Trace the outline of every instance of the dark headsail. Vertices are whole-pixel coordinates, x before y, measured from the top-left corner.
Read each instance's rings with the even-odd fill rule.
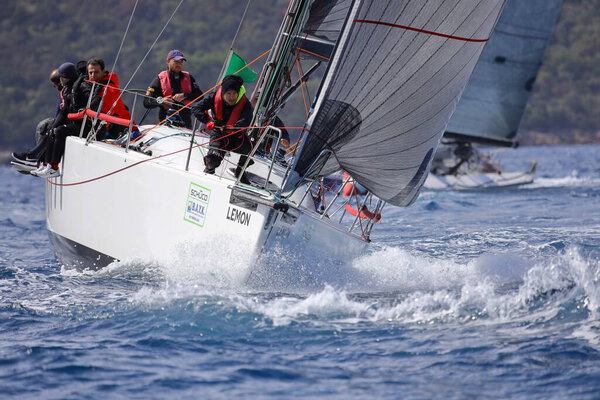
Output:
[[[354,0],[345,19],[341,33],[314,106],[315,112],[308,118],[302,146],[293,167],[295,173],[288,182],[287,189],[291,190],[297,182],[317,165],[324,165],[319,175],[325,175],[341,169],[348,171],[354,178],[381,199],[396,205],[405,206],[414,201],[426,177],[431,157],[462,92],[503,7],[504,0],[380,0],[376,1]],[[323,155],[324,149],[332,152],[329,157]]]

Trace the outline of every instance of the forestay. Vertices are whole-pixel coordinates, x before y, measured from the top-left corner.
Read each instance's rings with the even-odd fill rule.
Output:
[[[518,128],[558,15],[562,0],[508,0],[501,17],[477,64],[456,110],[449,123],[446,135],[452,137],[452,134],[468,135],[474,142],[483,137],[507,142],[509,146],[515,140]]]
[[[409,205],[415,199],[428,171],[430,160],[459,97],[496,22],[503,6],[504,0],[385,0],[372,1],[354,0],[346,17],[343,29],[319,92],[315,105],[315,111],[308,120],[302,147],[294,165],[295,176],[289,180],[287,189],[291,189],[301,176],[309,175],[323,165],[320,175],[326,175],[343,168],[375,195],[392,204],[403,206]],[[315,162],[324,149],[332,150],[332,157]]]

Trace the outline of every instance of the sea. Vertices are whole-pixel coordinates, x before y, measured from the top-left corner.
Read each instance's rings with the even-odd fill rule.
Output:
[[[239,264],[235,254],[206,263],[198,252],[185,254],[169,265],[125,259],[95,273],[64,270],[54,257],[45,226],[43,180],[19,174],[8,166],[0,167],[0,399],[550,399],[600,399],[600,145],[523,147],[494,154],[507,171],[526,169],[531,159],[539,162],[535,182],[516,188],[464,191],[423,191],[417,201],[408,208],[385,207],[382,220],[374,228],[369,251],[348,265],[320,265],[337,271],[307,285],[269,287],[268,281],[258,287],[229,272]],[[128,206],[125,199],[115,199],[115,203],[95,212],[110,212],[110,207]]]

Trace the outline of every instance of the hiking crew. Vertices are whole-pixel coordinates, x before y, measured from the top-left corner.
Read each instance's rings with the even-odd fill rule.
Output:
[[[105,64],[103,59],[93,58],[87,61],[87,73],[90,81],[99,83],[98,93],[102,100],[101,112],[113,116],[129,120],[131,116],[127,108],[122,99],[121,93],[119,89],[119,82],[118,77],[115,72],[109,72],[105,70]],[[109,138],[117,138],[128,127],[115,124],[107,123],[106,130],[97,133],[97,139],[101,140]]]
[[[60,81],[63,87],[60,93],[61,99],[60,110],[54,122],[52,129],[48,135],[48,140],[44,157],[44,163],[37,169],[31,172],[32,175],[46,178],[60,176],[58,165],[63,155],[67,136],[78,134],[81,128],[82,120],[77,120],[73,121],[68,119],[68,114],[77,112],[81,109],[86,108],[92,89],[92,84],[85,80],[84,76],[78,76],[75,64],[67,62],[62,64],[59,68],[59,73]],[[101,99],[97,92],[91,97],[90,109],[98,109]]]
[[[12,157],[14,161],[28,167],[24,170],[30,172],[37,168],[39,161],[42,157],[47,146],[48,134],[54,123],[54,118],[46,118],[38,123],[35,134],[36,144],[35,146],[26,152],[20,153],[13,152]],[[60,92],[62,91],[63,87],[60,81],[59,73],[59,69],[53,69],[50,74],[49,79],[54,87],[58,90],[59,94],[55,110],[54,117],[55,117],[59,114],[61,101]]]

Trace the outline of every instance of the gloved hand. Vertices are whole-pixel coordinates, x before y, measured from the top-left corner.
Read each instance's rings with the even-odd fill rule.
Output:
[[[215,125],[214,121],[209,121],[206,125],[206,129],[211,131],[214,130],[215,126]]]

